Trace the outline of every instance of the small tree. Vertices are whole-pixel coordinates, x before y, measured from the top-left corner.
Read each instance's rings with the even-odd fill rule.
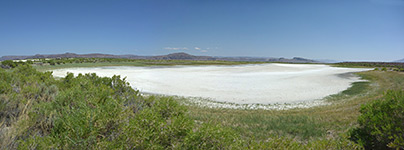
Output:
[[[48,60],[48,63],[51,65],[55,65],[56,64],[54,60]]]

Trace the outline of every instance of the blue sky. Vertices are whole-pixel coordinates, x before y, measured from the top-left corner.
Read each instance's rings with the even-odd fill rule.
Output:
[[[390,61],[404,58],[404,0],[248,0],[185,0],[181,1],[173,0],[140,0],[136,1],[106,0],[70,0],[66,1],[56,0],[42,1],[0,0],[0,56],[9,55],[53,54],[66,52],[83,53],[133,54],[140,55],[159,55],[177,52],[185,52],[196,55],[223,56],[300,57],[319,59],[352,60]]]

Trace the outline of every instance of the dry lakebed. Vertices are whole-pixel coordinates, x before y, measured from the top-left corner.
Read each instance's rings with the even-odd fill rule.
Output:
[[[221,66],[173,66],[137,67],[127,66],[105,67],[83,68],[69,68],[53,70],[54,77],[63,77],[69,72],[74,73],[76,75],[80,73],[95,73],[100,76],[110,77],[114,75],[118,75],[126,77],[131,86],[145,93],[149,93],[187,97],[197,97],[211,100],[212,101],[239,104],[278,104],[307,102],[321,99],[327,96],[341,92],[350,87],[353,82],[362,81],[359,77],[352,75],[350,73],[371,70],[363,68],[348,68],[332,67],[327,65],[315,64],[280,64],[273,63],[269,64],[247,65]]]

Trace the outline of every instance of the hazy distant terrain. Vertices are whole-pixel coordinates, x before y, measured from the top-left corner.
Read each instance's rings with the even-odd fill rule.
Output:
[[[55,54],[43,55],[39,54],[31,56],[4,56],[0,57],[0,61],[7,60],[14,60],[33,59],[56,58],[117,58],[134,59],[138,59],[161,60],[211,60],[234,61],[245,61],[268,62],[278,62],[301,63],[318,63],[319,61],[297,57],[291,58],[292,59],[282,58],[257,57],[227,57],[205,56],[198,56],[192,55],[185,53],[174,53],[166,55],[152,56],[142,56],[127,54],[129,55],[121,55],[103,54],[99,53],[83,54],[67,53],[62,54]]]
[[[396,62],[403,62],[404,64],[404,59],[400,59],[400,60],[393,61]]]

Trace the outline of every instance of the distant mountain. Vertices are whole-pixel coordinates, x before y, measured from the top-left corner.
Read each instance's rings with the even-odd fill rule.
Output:
[[[0,61],[7,60],[12,60],[33,59],[56,58],[117,58],[134,59],[138,59],[161,60],[212,60],[235,61],[240,61],[263,62],[278,62],[301,63],[320,63],[317,61],[303,58],[299,57],[295,57],[291,59],[283,58],[277,58],[255,57],[224,57],[202,56],[198,56],[192,55],[185,53],[182,52],[178,53],[174,53],[166,55],[152,56],[125,55],[121,55],[103,54],[99,53],[83,54],[68,53],[60,54],[54,54],[44,55],[38,54],[31,56],[4,56],[0,57]]]
[[[239,61],[254,62],[263,62],[268,61],[269,58],[257,57],[221,57],[215,56],[217,57],[213,57],[217,60],[228,61]]]
[[[337,60],[325,59],[313,59],[316,61],[322,63],[339,63],[344,61]]]
[[[283,58],[271,58],[266,61],[273,62],[281,62],[296,63],[320,63],[317,61],[313,60],[299,57],[295,57],[291,59]]]
[[[404,59],[399,59],[401,60],[392,61],[395,62],[403,62],[404,64]]]
[[[174,53],[166,55],[156,56],[152,56],[148,58],[150,59],[154,59],[171,60],[217,60],[213,57],[209,56],[196,56],[181,52],[179,53]]]
[[[4,56],[0,57],[0,61],[5,60],[13,60],[30,59],[36,59],[53,58],[121,58],[121,57],[117,55],[103,54],[98,53],[84,54],[66,53],[62,54],[54,54],[46,55],[38,54],[31,56]]]

